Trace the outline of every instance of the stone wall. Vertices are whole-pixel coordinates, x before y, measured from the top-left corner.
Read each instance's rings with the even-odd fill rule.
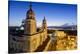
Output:
[[[36,34],[31,36],[27,36],[25,37],[26,39],[25,44],[26,42],[25,46],[26,44],[26,47],[24,47],[24,51],[31,52],[35,51],[38,47],[39,46],[43,43],[43,40],[44,42],[47,37],[46,32],[47,31],[44,31],[40,32]]]

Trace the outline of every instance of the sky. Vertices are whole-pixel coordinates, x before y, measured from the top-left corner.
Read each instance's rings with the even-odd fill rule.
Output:
[[[46,3],[36,2],[32,2],[32,8],[35,14],[35,18],[36,20],[37,26],[42,26],[42,20],[44,19],[44,15],[45,16],[47,23],[48,26],[59,26],[63,25],[67,23],[68,24],[77,24],[77,5],[71,4],[66,4],[52,3]],[[8,7],[9,15],[9,26],[20,26],[23,19],[24,20],[26,17],[26,13],[29,9],[30,2],[24,1],[9,1],[9,5],[8,3],[9,9]]]

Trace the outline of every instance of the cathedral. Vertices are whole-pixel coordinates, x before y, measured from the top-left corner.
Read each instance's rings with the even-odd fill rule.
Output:
[[[46,42],[44,41],[48,38],[47,35],[47,25],[45,17],[44,18],[42,23],[42,27],[38,28],[36,22],[35,14],[33,10],[32,11],[32,7],[31,2],[29,8],[29,9],[26,14],[26,19],[24,21],[24,33],[22,35],[18,36],[14,36],[10,35],[10,42],[9,43],[10,47],[9,45],[10,52],[35,52],[39,47],[40,46],[44,43],[42,42]]]
[[[29,9],[26,14],[26,18],[24,24],[24,35],[26,39],[25,43],[26,47],[25,46],[23,50],[28,52],[32,52],[36,50],[41,44],[44,44],[42,43],[46,40],[47,36],[47,25],[45,17],[44,18],[42,23],[42,27],[37,30],[36,21],[35,14],[33,10],[32,11],[32,6],[31,3]]]

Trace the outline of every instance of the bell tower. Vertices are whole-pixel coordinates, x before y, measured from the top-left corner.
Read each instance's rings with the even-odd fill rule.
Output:
[[[44,15],[43,23],[42,24],[43,30],[47,30],[47,25],[46,20]]]
[[[26,14],[26,18],[24,28],[24,33],[30,35],[37,33],[36,32],[36,24],[35,15],[32,9],[32,6],[30,2],[29,9]]]

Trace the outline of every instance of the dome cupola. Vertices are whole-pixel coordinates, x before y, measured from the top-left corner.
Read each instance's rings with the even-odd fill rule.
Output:
[[[35,19],[35,15],[32,9],[32,6],[30,2],[30,6],[29,10],[28,10],[26,15],[27,19]]]

